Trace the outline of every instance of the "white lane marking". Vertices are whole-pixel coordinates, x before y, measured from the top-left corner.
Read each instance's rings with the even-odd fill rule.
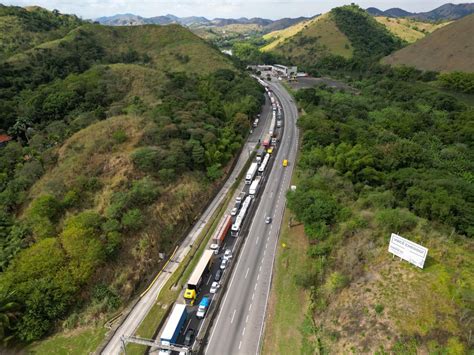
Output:
[[[236,313],[236,309],[235,308],[231,319],[231,324],[232,324]]]
[[[245,280],[247,277],[249,272],[249,268],[248,268],[245,275]]]
[[[247,315],[246,319],[246,323],[248,323],[249,315]]]
[[[211,279],[212,275],[212,272],[209,276],[208,281],[207,279],[206,285],[208,285]]]
[[[255,283],[254,289],[255,291],[257,287],[257,283]]]
[[[252,303],[250,303],[249,308],[249,312],[250,312],[252,305]]]
[[[257,246],[259,239],[259,237],[256,238],[256,243],[255,243]]]
[[[252,299],[253,301],[255,294],[255,292],[253,292],[251,300]]]
[[[244,327],[242,332],[242,336],[244,336],[246,328]]]
[[[257,276],[257,282],[259,280],[260,272]]]
[[[242,343],[242,341],[239,342],[239,348],[238,346],[239,350],[240,350]]]

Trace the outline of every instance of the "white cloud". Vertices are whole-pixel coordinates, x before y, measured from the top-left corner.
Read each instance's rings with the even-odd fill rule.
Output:
[[[278,18],[287,17],[310,16],[327,11],[334,7],[350,3],[354,1],[334,0],[323,1],[317,0],[208,0],[136,0],[84,0],[80,1],[68,0],[7,0],[4,4],[24,6],[36,5],[51,9],[57,9],[63,13],[73,13],[84,18],[96,18],[102,16],[108,16],[120,13],[133,13],[141,16],[148,17],[163,15],[170,13],[179,16],[204,16],[209,18],[220,17],[239,17],[243,16],[250,17]],[[376,1],[364,0],[357,3],[363,8],[372,6],[384,9],[392,7],[399,7],[409,11],[427,11],[443,4],[446,0],[380,0]]]

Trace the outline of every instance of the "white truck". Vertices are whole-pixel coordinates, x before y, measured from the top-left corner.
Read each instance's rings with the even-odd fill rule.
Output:
[[[259,185],[262,178],[261,176],[257,176],[253,182],[252,183],[249,189],[249,195],[254,198],[255,198],[257,194],[259,189]]]
[[[258,172],[259,175],[262,175],[264,172],[268,163],[270,156],[270,154],[267,154],[263,160],[263,161],[259,167]]]
[[[247,172],[245,182],[247,184],[251,184],[252,181],[257,171],[258,167],[258,163],[254,162],[253,162]]]

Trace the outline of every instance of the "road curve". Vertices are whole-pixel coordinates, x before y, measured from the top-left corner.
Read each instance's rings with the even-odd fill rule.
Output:
[[[268,82],[271,88],[280,101],[284,112],[284,135],[280,140],[280,146],[276,156],[276,160],[261,197],[261,201],[255,213],[244,245],[233,271],[230,282],[211,331],[205,353],[210,355],[231,354],[259,354],[263,332],[268,298],[270,290],[273,266],[280,228],[286,203],[286,192],[289,188],[297,152],[298,132],[296,125],[298,114],[297,109],[291,97],[279,82]],[[274,221],[270,224],[265,224],[265,216],[271,216]],[[282,164],[283,159],[289,159],[289,166],[285,168]]]

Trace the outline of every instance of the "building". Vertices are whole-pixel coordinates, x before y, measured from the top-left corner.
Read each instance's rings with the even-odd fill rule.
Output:
[[[297,66],[292,66],[288,67],[283,65],[276,64],[274,65],[273,66],[273,70],[277,72],[279,75],[284,76],[289,78],[297,75]]]
[[[8,142],[12,140],[13,139],[12,137],[5,134],[0,134],[0,148],[6,146]]]

